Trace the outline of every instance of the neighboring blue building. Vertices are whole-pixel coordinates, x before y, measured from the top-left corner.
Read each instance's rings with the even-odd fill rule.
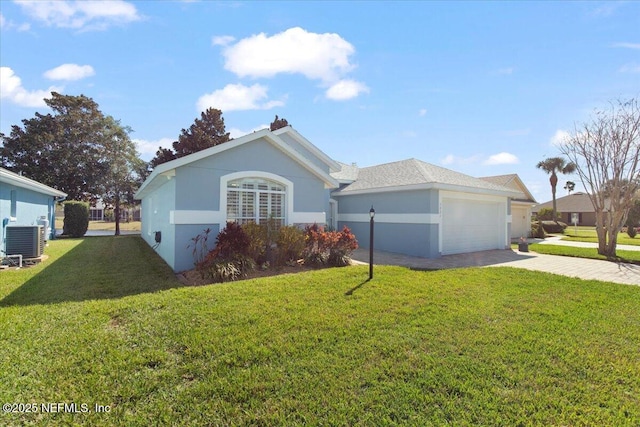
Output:
[[[6,231],[6,227],[15,226],[27,226],[43,224],[45,219],[49,226],[47,232],[48,238],[53,238],[55,234],[55,203],[64,199],[68,194],[38,182],[19,175],[0,167],[0,218],[1,222],[0,233],[0,253],[4,256]]]
[[[414,159],[363,168],[336,162],[323,153],[291,127],[287,127],[273,131],[264,129],[214,147],[159,165],[141,186],[135,197],[142,200],[142,236],[176,272],[193,268],[194,262],[190,245],[192,239],[208,227],[214,237],[227,221],[248,222],[274,218],[286,225],[325,224],[337,229],[345,225],[352,229],[362,247],[367,247],[369,235],[369,210],[373,204],[376,212],[375,247],[381,250],[433,258],[448,254],[509,248],[512,231],[512,201],[526,197],[520,189],[472,177]]]

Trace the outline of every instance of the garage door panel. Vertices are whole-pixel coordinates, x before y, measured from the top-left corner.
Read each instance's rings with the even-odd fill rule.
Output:
[[[462,253],[482,250],[504,248],[505,209],[504,204],[499,202],[458,199],[443,199],[442,208],[442,221],[443,233],[442,242],[443,246],[442,250],[443,254],[449,254]]]

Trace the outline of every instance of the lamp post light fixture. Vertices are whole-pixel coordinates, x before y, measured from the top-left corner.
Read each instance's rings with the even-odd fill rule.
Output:
[[[374,223],[375,211],[372,204],[369,212],[370,220],[370,245],[369,243],[370,248],[369,255],[369,280],[373,279],[373,261],[374,239]]]

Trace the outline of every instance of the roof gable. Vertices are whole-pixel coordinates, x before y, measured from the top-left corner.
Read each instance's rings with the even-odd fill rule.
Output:
[[[535,199],[523,182],[517,174],[508,174],[506,175],[491,176],[485,177],[481,177],[480,179],[499,185],[506,187],[511,188],[522,193],[521,196],[517,197],[515,200],[524,202],[537,203]]]
[[[289,125],[285,127],[272,131],[272,133],[278,136],[287,135],[298,144],[314,156],[320,161],[329,167],[330,171],[336,171],[340,170],[340,165],[315,146],[307,139]],[[302,151],[303,156],[306,154]]]
[[[43,194],[63,198],[68,194],[61,191],[15,173],[3,168],[0,168],[0,182],[31,190]]]
[[[276,134],[268,129],[263,129],[232,140],[171,161],[158,165],[141,186],[136,193],[134,197],[140,199],[166,182],[162,177],[170,177],[175,175],[175,169],[217,154],[228,150],[232,150],[237,147],[262,138],[266,141],[271,144],[293,160],[301,165],[319,179],[324,182],[327,188],[336,188],[338,185],[337,181],[328,174],[286,143]],[[319,151],[316,147],[315,150]]]

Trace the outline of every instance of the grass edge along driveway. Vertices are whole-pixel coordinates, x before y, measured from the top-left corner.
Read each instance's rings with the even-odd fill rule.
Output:
[[[46,413],[0,413],[0,424],[95,425],[446,425],[637,425],[640,421],[640,288],[507,268],[475,268],[426,272],[397,267],[377,267],[374,281],[366,282],[367,266],[351,267],[199,287],[182,287],[159,258],[136,237],[107,237],[51,242],[49,265],[15,272],[0,272],[0,402],[86,404],[89,411]],[[82,280],[67,276],[55,264],[85,262],[87,251],[97,256]],[[108,412],[94,412],[95,404],[110,408]],[[72,294],[83,281],[90,285]],[[101,289],[92,296],[91,283]],[[53,275],[66,281],[45,280]],[[350,297],[344,294],[357,287]]]

